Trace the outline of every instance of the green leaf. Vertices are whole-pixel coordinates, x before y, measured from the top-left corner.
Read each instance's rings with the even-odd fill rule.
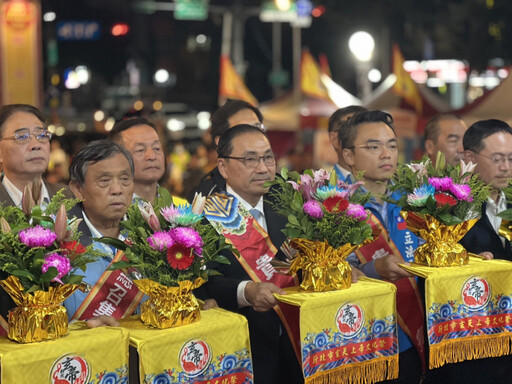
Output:
[[[112,246],[120,250],[125,251],[128,247],[128,245],[124,242],[119,239],[107,237],[102,237],[100,238],[92,238],[93,241],[98,241],[98,242]]]
[[[221,264],[229,265],[230,263],[229,259],[222,255],[218,255],[214,257],[213,260],[214,261]]]
[[[284,166],[281,170],[281,175],[283,178],[283,179],[287,180],[288,178],[288,169],[285,167]]]
[[[128,268],[133,267],[133,263],[126,261],[123,260],[112,263],[109,267],[108,270],[114,270]]]

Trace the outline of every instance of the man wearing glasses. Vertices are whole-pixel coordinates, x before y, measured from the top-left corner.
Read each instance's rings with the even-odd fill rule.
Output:
[[[423,306],[416,281],[413,276],[400,267],[399,264],[414,261],[414,251],[418,245],[418,239],[406,227],[405,223],[399,214],[401,208],[385,201],[384,197],[389,194],[387,187],[397,168],[398,145],[392,117],[384,112],[375,110],[358,113],[351,117],[339,132],[340,140],[343,144],[343,156],[353,175],[363,172],[364,187],[373,195],[366,207],[371,213],[371,226],[381,231],[378,238],[348,257],[349,264],[359,269],[369,277],[393,281],[397,288],[398,335],[399,343],[399,377],[396,383],[419,383],[422,372],[422,357],[424,359],[424,328]],[[397,200],[398,196],[390,196]]]
[[[41,112],[33,106],[22,104],[13,104],[0,107],[0,162],[3,173],[0,184],[0,203],[5,205],[21,207],[22,196],[25,186],[36,180],[40,182],[40,190],[35,192],[36,203],[43,204],[48,203],[53,195],[62,188],[66,188],[65,193],[66,197],[72,197],[71,192],[63,185],[43,182],[42,175],[47,168],[49,161],[51,133],[47,130]],[[0,316],[6,318],[7,312],[15,306],[11,298],[0,287]],[[0,279],[6,277],[0,275]]]
[[[231,264],[211,266],[219,271],[222,275],[212,276],[204,286],[207,297],[216,299],[220,307],[240,313],[247,318],[249,326],[255,384],[271,384],[302,383],[303,379],[298,362],[283,323],[282,314],[278,308],[274,293],[283,293],[282,288],[296,284],[293,277],[277,273],[270,262],[275,258],[285,260],[285,256],[279,249],[287,237],[281,232],[286,222],[285,218],[272,211],[271,206],[263,199],[269,189],[264,187],[265,182],[275,180],[276,164],[268,138],[260,129],[251,125],[241,124],[227,130],[220,138],[217,151],[218,157],[217,163],[220,174],[226,181],[226,191],[208,197],[205,207],[205,216],[218,232],[227,238],[240,253],[240,258],[229,252],[225,254]]]
[[[512,260],[511,242],[499,234],[502,219],[497,214],[511,207],[507,202],[502,189],[508,186],[512,176],[512,128],[503,121],[491,119],[476,122],[466,132],[463,139],[466,163],[470,161],[476,164],[474,172],[479,175],[480,179],[491,186],[491,192],[487,202],[482,205],[481,218],[460,242],[469,251],[477,254],[484,251],[489,251],[493,253],[494,258]]]

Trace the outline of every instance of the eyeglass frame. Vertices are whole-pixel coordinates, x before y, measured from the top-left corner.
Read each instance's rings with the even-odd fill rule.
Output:
[[[373,141],[367,143],[366,144],[348,147],[344,148],[346,149],[363,148],[374,154],[381,153],[382,153],[383,146],[384,147],[386,147],[389,152],[392,153],[398,153],[398,143],[395,141],[386,144],[381,142]],[[369,145],[374,145],[378,147],[379,147],[379,152],[373,152],[373,150],[369,148]],[[395,147],[394,149],[390,148],[390,145],[394,145]]]
[[[12,136],[0,138],[0,141],[9,140],[13,140],[19,144],[29,143],[32,136],[36,138],[37,141],[43,143],[48,142],[52,139],[52,134],[47,128],[43,127],[36,127],[32,133],[29,128],[20,128],[16,130]],[[28,134],[28,138],[22,139],[19,138],[19,134],[22,132],[26,132]],[[44,133],[46,137],[38,137]]]
[[[232,159],[238,160],[242,162],[247,169],[252,169],[257,168],[262,161],[267,167],[270,166],[275,166],[276,164],[275,154],[271,153],[273,154],[268,154],[261,156],[256,156],[255,154],[254,158],[257,158],[257,162],[254,166],[250,167],[245,163],[253,157],[251,156],[242,157],[226,156],[219,156],[219,158]],[[265,161],[265,157],[268,157],[266,156],[271,156],[273,160],[273,163],[269,164]]]
[[[490,160],[491,160],[494,165],[504,165],[506,161],[507,162],[512,166],[512,155],[507,156],[503,154],[499,153],[489,156],[485,155],[480,152],[475,151],[471,150],[473,152],[481,156]],[[496,156],[496,155],[502,157],[498,160],[496,160],[491,157]]]

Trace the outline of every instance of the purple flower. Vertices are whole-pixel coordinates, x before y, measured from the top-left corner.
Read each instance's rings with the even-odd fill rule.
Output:
[[[53,244],[57,237],[57,235],[49,229],[46,229],[39,225],[20,231],[19,234],[20,241],[29,247],[48,247]]]
[[[165,250],[169,248],[174,244],[174,240],[172,236],[167,232],[155,232],[153,235],[148,238],[147,239],[148,243],[152,248],[156,250],[161,251]]]
[[[46,273],[50,267],[54,267],[58,270],[58,274],[52,281],[58,282],[62,284],[61,278],[66,275],[70,272],[71,268],[70,260],[68,258],[57,253],[53,253],[46,256],[43,263],[42,268],[42,273]]]
[[[453,184],[450,189],[450,191],[458,200],[471,202],[473,200],[471,194],[471,189],[469,185],[461,184]]]
[[[453,184],[453,180],[449,177],[437,178],[439,177],[432,177],[428,179],[430,185],[434,186],[435,190],[445,192],[450,191],[450,189]]]
[[[349,204],[349,205],[346,212],[348,216],[353,218],[359,221],[363,221],[367,219],[367,213],[363,206],[362,206],[358,204]]]
[[[311,201],[306,202],[303,207],[304,212],[311,217],[318,219],[322,218],[324,215],[321,204],[318,202],[314,200],[309,200]]]
[[[193,248],[195,252],[198,256],[202,256],[203,241],[200,235],[195,229],[187,227],[177,227],[169,231],[175,242],[185,247],[189,248]]]

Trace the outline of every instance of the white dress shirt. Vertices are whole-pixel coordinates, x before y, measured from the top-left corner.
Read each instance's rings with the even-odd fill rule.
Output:
[[[16,187],[5,175],[2,180],[2,183],[6,190],[9,195],[13,201],[16,207],[21,207],[23,192]],[[42,201],[41,199],[43,205],[47,205],[50,201],[50,198],[48,190],[44,182],[42,182],[41,191]]]

